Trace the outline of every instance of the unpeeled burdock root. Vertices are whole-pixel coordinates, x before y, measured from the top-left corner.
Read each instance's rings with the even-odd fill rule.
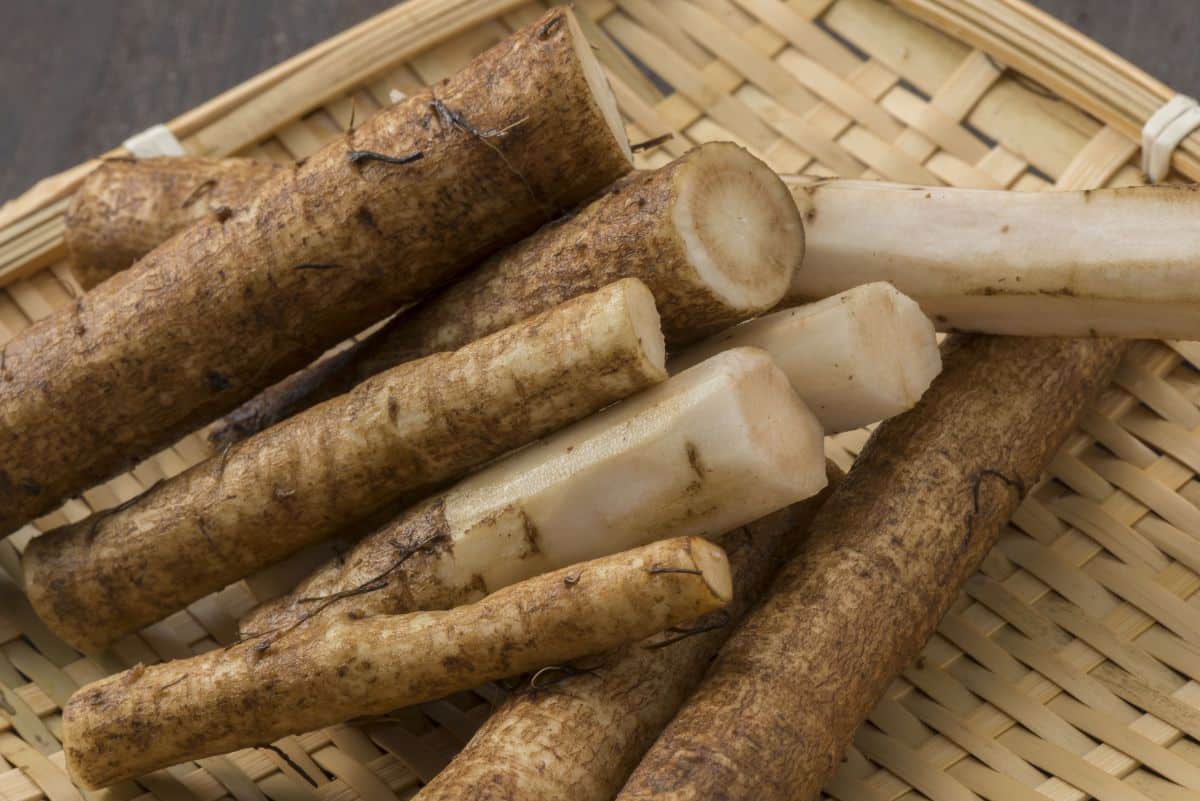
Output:
[[[128,267],[172,236],[208,216],[243,207],[268,180],[286,170],[286,166],[242,158],[213,158],[183,156],[140,159],[107,159],[83,181],[72,198],[65,215],[64,240],[70,256],[72,270],[82,286],[87,290]]]
[[[393,514],[404,504],[484,463],[666,378],[664,348],[652,297],[640,280],[626,279],[558,306],[451,353],[441,353],[383,372],[352,390],[211,457],[122,507],[49,532],[31,541],[22,556],[27,593],[36,611],[57,634],[79,649],[92,652],[312,543]]]
[[[2,349],[0,366],[0,532],[6,532],[52,509],[66,499],[120,472],[236,406],[375,320],[379,320],[606,186],[631,168],[628,144],[599,65],[569,10],[555,9],[480,56],[448,80],[390,107],[266,184],[245,207],[197,223],[64,309],[26,329]]]
[[[779,369],[762,350],[743,348],[724,352],[658,385],[526,448],[418,504],[361,541],[341,559],[318,569],[289,595],[264,605],[239,622],[244,636],[301,624],[313,613],[311,598],[332,598],[341,613],[364,615],[453,607],[539,573],[675,535],[715,536],[815,494],[826,485],[822,430]]]
[[[726,605],[732,592],[728,561],[719,547],[698,538],[677,538],[544,575],[510,587],[476,603],[445,611],[359,618],[328,610],[317,625],[267,634],[192,658],[136,668],[84,686],[71,697],[63,712],[63,738],[68,770],[80,785],[93,789],[179,762],[270,742],[280,737],[440,697],[490,681],[596,653],[685,622]]]
[[[768,310],[781,301],[804,254],[804,235],[800,216],[782,181],[762,162],[729,142],[703,144],[661,169],[626,176],[588,204],[491,258],[445,290],[401,314],[348,352],[320,362],[284,380],[227,417],[210,436],[217,446],[239,439],[310,404],[347,390],[377,372],[440,350],[452,349],[537,313],[557,303],[623,277],[638,277],[649,286],[659,309],[668,346],[676,348]]]
[[[494,711],[461,753],[415,796],[416,801],[560,801],[610,801],[699,679],[733,626],[761,593],[782,559],[803,541],[809,522],[829,494],[829,487],[820,494],[719,537],[716,542],[729,554],[735,596],[728,606],[701,619],[583,662],[542,670]],[[840,470],[829,464],[831,486],[840,478]]]
[[[655,743],[618,797],[621,801],[806,801],[817,797],[859,725],[900,670],[916,656],[1025,493],[1036,481],[1088,401],[1106,384],[1126,346],[1118,341],[970,337],[953,340],[944,351],[945,369],[914,409],[881,424],[849,473],[816,516],[805,544],[780,572],[760,606],[750,613],[722,648],[701,685]]]

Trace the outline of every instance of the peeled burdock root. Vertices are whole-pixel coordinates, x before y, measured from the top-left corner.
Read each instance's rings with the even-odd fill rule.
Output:
[[[172,236],[210,215],[222,214],[245,205],[267,180],[287,170],[285,166],[241,158],[222,159],[184,156],[142,159],[108,159],[92,172],[75,193],[66,211],[64,239],[70,256],[72,272],[86,290],[128,267]]]
[[[344,394],[240,443],[160,485],[125,507],[47,533],[31,541],[22,557],[28,595],[38,613],[56,633],[81,650],[95,650],[308,545],[364,520],[404,495],[458,477],[474,467],[666,378],[662,337],[652,297],[642,282],[627,278],[449,353],[441,353],[386,371]]]
[[[1200,339],[1200,282],[1197,278],[1196,253],[1200,251],[1200,195],[1192,187],[1171,185],[1075,191],[1020,192],[900,185],[881,182],[799,177],[786,178],[805,220],[808,248],[804,269],[796,273],[789,302],[820,299],[863,283],[886,280],[917,301],[940,330],[1031,336],[1055,336]]]
[[[734,597],[726,608],[694,622],[558,670],[548,669],[534,676],[528,686],[508,697],[451,763],[417,794],[415,801],[561,801],[610,801],[697,682],[735,623],[760,594],[784,556],[802,541],[809,522],[828,494],[828,488],[819,495],[723,535],[715,541],[727,552],[733,579]],[[840,477],[840,471],[830,465],[831,484]]]
[[[512,243],[631,169],[628,144],[598,64],[570,12],[557,8],[474,60],[460,73],[388,109],[266,184],[246,207],[196,223],[61,312],[30,327],[5,346],[0,364],[0,531],[8,531],[155,452],[316,358],[320,353],[431,289],[499,247]]]
[[[290,595],[266,605],[240,621],[243,636],[303,623],[321,603],[312,599],[331,598],[339,614],[365,615],[453,607],[540,573],[670,536],[720,534],[817,493],[826,483],[822,431],[781,372],[763,351],[745,348],[726,352],[521,451],[421,503],[358,543],[343,559],[320,568]]]
[[[860,286],[818,302],[785,310],[736,326],[688,349],[672,359],[669,368],[675,373],[729,347],[750,346],[765,349],[788,376],[794,388],[821,422],[827,435],[854,429],[898,414],[914,406],[942,367],[935,329],[916,303],[890,285],[882,282]]]
[[[892,680],[918,653],[1027,490],[1032,487],[1090,398],[1105,386],[1125,347],[1119,341],[974,337],[951,340],[944,352],[945,369],[914,409],[881,424],[850,471],[817,514],[799,551],[782,569],[763,600],[731,635],[699,686],[647,754],[618,797],[621,801],[736,801],[807,801],[815,798],[840,761],[852,735]]]
[[[723,607],[733,596],[729,565],[721,548],[699,538],[678,538],[557,571],[517,584],[476,603],[446,611],[354,618],[329,609],[313,627],[269,634],[188,659],[135,668],[84,686],[72,696],[63,713],[63,738],[68,770],[77,783],[93,789],[179,762],[270,742],[283,736],[434,699],[490,681],[597,653],[688,621]]]
[[[216,444],[232,441],[286,416],[297,405],[297,396],[312,391],[309,403],[329,397],[386,368],[441,350],[456,348],[569,298],[626,276],[641,278],[654,294],[669,347],[681,346],[770,309],[782,299],[805,252],[801,218],[784,184],[765,164],[734,144],[720,142],[702,145],[661,169],[629,175],[576,213],[549,224],[530,237],[496,255],[439,294],[404,312],[338,362],[320,363],[288,379],[228,417],[212,436]],[[293,384],[310,386],[298,394],[285,388]]]

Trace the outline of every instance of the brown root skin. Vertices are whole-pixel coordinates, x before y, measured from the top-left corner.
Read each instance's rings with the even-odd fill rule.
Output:
[[[186,760],[270,742],[280,737],[445,696],[490,681],[562,663],[639,639],[723,607],[731,598],[729,567],[723,551],[702,539],[680,537],[574,566],[513,585],[477,603],[446,611],[356,619],[330,613],[317,625],[276,638],[266,650],[255,639],[195,657],[127,671],[87,685],[73,695],[63,712],[63,742],[69,772],[82,787],[95,788]],[[652,565],[675,565],[687,572],[651,573]],[[578,576],[574,585],[563,581],[569,575]]]
[[[220,159],[184,156],[130,160],[107,160],[91,173],[75,193],[66,211],[64,240],[71,258],[73,273],[85,289],[89,289],[129,266],[177,233],[221,209],[231,210],[243,207],[266,181],[288,169],[280,165],[239,158]]]
[[[291,592],[258,606],[238,622],[241,639],[291,629],[308,623],[314,610],[306,598],[332,599],[342,614],[364,617],[377,614],[399,614],[412,611],[446,609],[472,601],[485,594],[486,588],[446,586],[436,578],[436,568],[440,561],[452,556],[449,525],[445,517],[444,495],[437,495],[410,508],[365,537],[342,558],[321,565]]]
[[[814,799],[839,762],[854,732],[898,672],[916,656],[972,571],[976,568],[1027,489],[1031,488],[1087,403],[1107,383],[1126,346],[1117,340],[1022,339],[1013,337],[970,337],[953,339],[944,350],[945,370],[913,410],[882,423],[849,473],[819,513],[797,555],[780,571],[764,600],[727,640],[700,686],[649,751],[618,797],[621,801],[694,801],[711,798],[774,801]]]
[[[559,801],[609,801],[619,790],[640,759],[695,685],[736,622],[762,592],[778,565],[804,538],[806,527],[829,494],[829,489],[814,497],[716,538],[728,555],[735,586],[734,600],[724,609],[613,652],[537,674],[494,712],[459,755],[416,795],[415,801]],[[831,486],[841,477],[837,467],[829,465]]]
[[[774,304],[735,310],[700,282],[670,218],[678,196],[681,175],[699,158],[725,152],[728,158],[756,162],[735,145],[720,142],[701,146],[658,170],[634,173],[618,181],[598,198],[571,215],[544,226],[537,234],[494,256],[467,276],[393,321],[355,359],[354,369],[359,381],[397,363],[468,342],[568,298],[622,277],[639,277],[650,287],[663,319],[664,334],[671,345],[686,344],[770,308]]]
[[[214,217],[195,224],[96,288],[74,306],[33,325],[6,345],[6,381],[0,383],[0,455],[0,531],[9,531],[163,448],[315,359],[322,352],[432,289],[623,175],[631,167],[623,132],[613,128],[589,82],[595,60],[568,10],[554,9],[532,26],[516,32],[437,87],[437,96],[447,107],[461,111],[481,130],[502,129],[521,121],[504,136],[482,143],[470,133],[442,125],[431,108],[432,90],[415,93],[273,179],[244,207],[221,222]],[[352,149],[424,156],[406,165],[348,161]],[[302,264],[338,265],[339,269],[296,270]],[[560,23],[545,37],[537,31],[557,19]]]
[[[782,182],[777,197],[756,196],[762,215],[778,222],[769,235],[785,240],[790,252],[786,264],[769,264],[767,259],[743,270],[759,274],[762,282],[778,282],[778,291],[756,304],[735,303],[715,290],[710,280],[699,273],[692,254],[676,225],[677,209],[708,188],[702,177],[724,169],[733,174],[766,168],[758,160],[730,142],[705,144],[658,170],[627,175],[587,205],[541,228],[537,233],[490,258],[460,280],[397,317],[359,346],[344,368],[320,363],[285,384],[315,388],[305,404],[322,401],[387,368],[441,350],[453,349],[563,301],[623,277],[638,277],[650,287],[662,316],[664,333],[671,347],[682,346],[774,307],[788,287],[781,279],[792,274],[803,256],[803,224]],[[237,413],[241,419],[281,420],[280,395],[262,394]],[[231,441],[238,433],[232,421],[218,426],[212,436],[214,441]],[[295,405],[296,394],[289,389],[281,392],[287,403]],[[727,268],[736,260],[726,256],[721,266]],[[719,185],[727,176],[717,175],[711,181]]]
[[[206,437],[214,449],[221,450],[258,433],[318,403],[335,397],[351,390],[354,386],[347,379],[354,375],[347,368],[370,338],[370,336],[316,362],[273,385],[219,420]]]
[[[49,532],[30,542],[22,558],[31,603],[52,630],[83,651],[96,650],[318,540],[323,539],[520,446],[665,379],[660,335],[650,293],[637,279],[627,279],[576,299],[449,353],[439,353],[382,373],[343,395],[230,448],[159,486],[121,509]]]
[[[466,603],[510,582],[593,556],[669,536],[725,532],[819,492],[827,483],[820,428],[773,361],[763,351],[735,348],[509,456],[411,508],[358,543],[343,559],[320,566],[291,593],[253,610],[238,624],[244,633],[288,627],[310,610],[300,598],[328,596],[373,585],[386,574],[388,583],[371,593],[350,595],[337,602],[340,612],[364,615],[444,608]],[[394,569],[399,556],[420,542],[429,545]],[[757,424],[763,418],[773,421],[769,428]]]

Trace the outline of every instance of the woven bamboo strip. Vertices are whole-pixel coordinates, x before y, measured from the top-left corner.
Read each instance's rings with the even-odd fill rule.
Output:
[[[1142,127],[1152,114],[1175,94],[1171,89],[1042,11],[1022,3],[1011,3],[1004,0],[977,0],[971,3],[942,0],[896,0],[898,4],[963,40],[987,50],[1001,61],[1036,79],[1064,99],[1105,120],[1131,139],[1139,138]],[[1200,139],[1194,133],[1183,142],[1174,159],[1175,168],[1193,177],[1200,168]]]

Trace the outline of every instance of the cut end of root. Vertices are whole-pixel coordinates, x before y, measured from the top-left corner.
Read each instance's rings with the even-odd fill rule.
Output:
[[[879,395],[888,408],[882,411],[894,414],[896,409],[907,409],[915,405],[941,369],[941,360],[933,325],[916,302],[888,283],[880,282],[858,287],[824,302],[843,302],[851,304],[855,327],[862,342],[860,353],[878,356],[863,362],[861,380]]]
[[[738,347],[724,352],[707,361],[726,361],[731,381],[730,392],[735,399],[744,432],[744,446],[748,452],[748,464],[754,464],[760,481],[780,488],[794,502],[810,497],[825,487],[827,482],[824,452],[824,431],[820,422],[793,388],[787,376],[767,352],[755,347]]]
[[[674,357],[670,368],[675,373],[726,349],[749,346],[767,351],[829,434],[855,429],[903,412],[915,405],[941,369],[941,358],[933,326],[918,304],[885,282],[866,284],[816,302],[784,310],[738,325]]]
[[[601,66],[593,51],[590,43],[583,31],[574,13],[569,9],[563,9],[567,21],[570,35],[582,68],[583,74],[605,120],[626,157],[632,165],[633,155],[621,115],[614,95]]]
[[[630,320],[645,357],[662,376],[666,377],[666,347],[659,314],[652,293],[644,283],[637,279],[623,279],[620,283],[624,292]]]
[[[713,594],[725,604],[733,599],[733,584],[729,562],[724,550],[710,541],[697,537],[690,540],[689,547],[695,564]]]
[[[688,163],[679,173],[673,221],[700,278],[720,299],[736,310],[753,313],[773,307],[783,298],[804,256],[804,229],[800,213],[781,179],[765,164],[735,144],[721,142],[705,145],[688,156]]]

